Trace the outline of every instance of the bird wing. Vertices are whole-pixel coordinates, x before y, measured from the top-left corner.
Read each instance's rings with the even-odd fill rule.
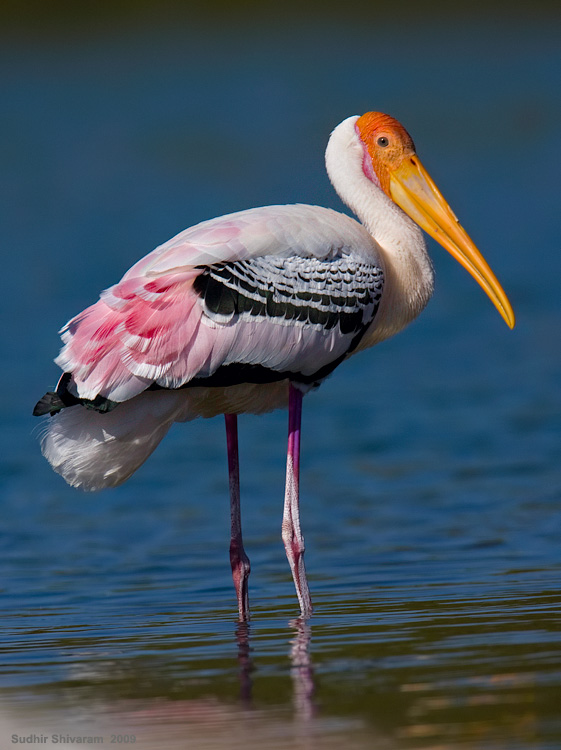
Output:
[[[90,401],[101,398],[116,402],[127,400],[150,387],[179,388],[188,385],[228,385],[240,382],[268,382],[286,377],[305,383],[314,383],[326,375],[353,348],[374,317],[383,290],[383,270],[374,240],[358,222],[343,214],[313,206],[280,206],[248,210],[205,222],[186,230],[136,263],[116,285],[102,293],[99,301],[71,320],[62,331],[64,346],[56,362],[72,375],[71,390],[76,396]]]

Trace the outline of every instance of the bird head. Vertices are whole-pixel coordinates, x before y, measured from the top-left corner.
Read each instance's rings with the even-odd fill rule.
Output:
[[[515,316],[507,296],[485,260],[454,214],[417,156],[412,138],[398,121],[387,115],[376,112],[368,112],[357,119],[355,129],[363,147],[363,171],[366,177],[385,192],[408,216],[451,254],[473,277],[485,291],[509,327],[514,328]]]

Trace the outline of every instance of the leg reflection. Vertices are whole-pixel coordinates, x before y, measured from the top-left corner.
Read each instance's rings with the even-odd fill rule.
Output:
[[[244,707],[250,707],[252,700],[252,683],[251,674],[254,669],[251,653],[252,650],[249,643],[249,633],[250,627],[248,621],[240,621],[237,626],[235,633],[238,649],[239,676],[240,682],[240,696],[241,702]]]
[[[291,673],[293,681],[293,704],[296,717],[302,720],[310,720],[316,715],[316,708],[314,700],[315,688],[313,676],[313,669],[310,654],[311,628],[308,618],[300,617],[289,622],[295,632],[295,636],[291,643],[290,655],[291,665]]]
[[[291,673],[293,689],[293,703],[295,718],[301,721],[308,721],[316,717],[314,674],[310,655],[311,627],[307,617],[299,617],[288,622],[294,633],[294,637],[290,642],[289,658],[291,665]],[[239,621],[236,627],[235,634],[238,650],[239,677],[240,685],[240,702],[244,708],[252,708],[252,693],[253,685],[252,674],[255,668],[251,654],[253,650],[250,645],[250,624],[246,621]]]

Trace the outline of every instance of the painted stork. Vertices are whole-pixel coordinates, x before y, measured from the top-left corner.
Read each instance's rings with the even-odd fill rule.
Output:
[[[476,279],[511,328],[515,318],[505,292],[418,159],[412,139],[400,123],[386,114],[371,112],[344,120],[332,133],[326,151],[326,169],[335,190],[362,223],[328,208],[305,205],[269,206],[242,211],[203,222],[178,234],[136,263],[117,284],[104,291],[96,303],[76,316],[62,330],[63,349],[55,362],[64,370],[55,391],[47,393],[35,406],[34,415],[51,414],[42,436],[42,454],[70,485],[92,491],[124,482],[151,454],[174,422],[225,414],[231,507],[230,559],[241,620],[249,617],[248,591],[249,561],[242,543],[237,438],[237,414],[260,413],[288,406],[289,435],[282,536],[304,618],[313,611],[304,564],[304,541],[299,522],[299,465],[302,395],[317,387],[344,359],[399,332],[423,310],[433,291],[433,271],[421,229],[438,241]]]

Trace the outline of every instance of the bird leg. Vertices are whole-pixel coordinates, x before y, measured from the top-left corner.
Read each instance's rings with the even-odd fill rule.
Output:
[[[230,559],[233,580],[236,592],[240,621],[245,621],[250,618],[248,594],[248,579],[250,572],[250,563],[243,546],[241,524],[238,442],[237,421],[237,414],[225,414],[229,477],[231,524]]]
[[[312,607],[304,562],[304,539],[300,528],[299,507],[299,482],[300,436],[302,403],[303,393],[290,383],[289,388],[289,425],[285,498],[282,527],[282,537],[293,577],[303,617],[309,617],[312,612]]]

